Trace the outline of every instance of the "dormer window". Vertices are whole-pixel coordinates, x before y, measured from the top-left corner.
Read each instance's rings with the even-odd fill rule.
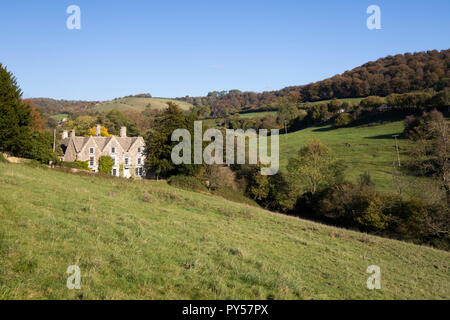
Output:
[[[114,154],[116,153],[116,148],[114,147],[111,148],[111,153]]]
[[[141,153],[142,151],[141,147],[138,147],[137,151],[139,152],[137,153]]]
[[[89,147],[89,152],[90,154],[94,154],[94,149],[92,146],[90,149]]]

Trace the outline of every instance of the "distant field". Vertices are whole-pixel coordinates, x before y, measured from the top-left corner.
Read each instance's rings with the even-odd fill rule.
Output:
[[[403,130],[403,122],[399,121],[381,125],[356,127],[334,129],[330,126],[316,126],[285,135],[280,135],[280,165],[284,171],[289,158],[293,155],[309,140],[313,138],[318,138],[333,150],[336,156],[347,165],[346,176],[351,180],[356,181],[361,173],[369,171],[378,189],[382,191],[393,191],[394,189],[392,174],[392,163],[397,160],[397,156],[393,134],[400,134]],[[406,151],[413,146],[411,141],[403,139],[399,139],[400,157],[403,162],[406,158]],[[406,177],[407,181],[412,182],[416,181],[421,178],[410,177]]]
[[[344,98],[342,99],[336,99],[343,102],[347,102],[358,103],[365,98]],[[333,100],[330,99],[328,100],[324,100],[312,102],[309,103],[313,104],[324,103],[327,103]]]
[[[53,115],[50,117],[56,120],[61,121],[63,119],[68,117],[68,114],[55,114],[57,115]]]
[[[88,174],[76,175],[50,169],[32,168],[26,165],[0,163],[0,299],[274,299],[450,299],[450,279],[448,273],[450,253],[426,247],[327,226],[228,201],[222,198],[173,188],[162,181],[130,181],[118,178],[105,178]],[[368,290],[366,284],[369,274],[365,272],[370,264],[381,267],[381,290]],[[68,290],[66,269],[71,265],[79,266],[81,273],[81,290]]]
[[[168,107],[166,103],[171,101],[177,104],[181,109],[185,110],[189,110],[193,105],[183,101],[161,98],[154,98],[132,97],[127,97],[101,103],[95,106],[95,109],[101,112],[103,111],[120,110],[122,111],[127,110],[132,110],[136,111],[141,112],[145,110],[146,106],[150,104],[152,109],[162,110]]]
[[[244,113],[240,113],[240,117],[243,118],[251,118],[255,119],[258,118],[262,118],[268,115],[273,116],[274,116],[278,113],[275,111],[263,111],[265,112],[260,112]]]

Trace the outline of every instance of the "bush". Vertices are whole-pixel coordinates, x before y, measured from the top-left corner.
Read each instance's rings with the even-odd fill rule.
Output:
[[[113,159],[109,156],[101,156],[99,159],[99,164],[98,168],[99,172],[107,174],[110,174],[113,168],[114,164],[114,163]]]
[[[3,153],[0,153],[0,163],[8,163],[8,160],[4,157]]]
[[[418,140],[422,138],[429,139],[433,139],[436,135],[433,129],[433,124],[440,121],[444,118],[442,114],[435,109],[429,112],[424,112],[421,116],[417,116],[411,115],[406,117],[404,121],[404,127],[403,136],[409,139],[414,140]]]
[[[19,145],[14,150],[14,154],[19,157],[36,160],[42,163],[57,162],[58,158],[55,152],[53,152],[53,135],[47,132],[36,131],[31,133],[28,133],[24,130],[17,140],[22,141],[16,145]]]
[[[29,167],[34,168],[48,169],[48,166],[47,166],[40,162],[36,160],[32,159],[23,163],[24,165]]]
[[[336,117],[336,118],[334,122],[334,126],[337,127],[341,127],[349,125],[352,121],[352,118],[350,114],[348,113],[343,113]]]
[[[380,231],[387,228],[388,218],[383,212],[383,200],[379,194],[370,188],[366,188],[350,183],[342,183],[331,187],[321,194],[317,202],[317,208],[320,215],[333,220],[348,227],[352,227],[364,231]]]
[[[60,164],[64,167],[69,168],[80,169],[90,171],[89,165],[88,162],[90,161],[80,161],[78,160],[74,162],[63,162]]]
[[[450,222],[448,218],[449,210],[444,203],[431,204],[416,198],[403,199],[396,194],[380,193],[367,186],[346,182],[340,183],[314,194],[307,193],[298,198],[292,213],[298,216],[302,216],[334,225],[387,236],[402,240],[408,240],[420,244],[428,244],[443,249],[450,248],[449,226]]]
[[[194,176],[178,175],[174,175],[176,176],[172,176],[168,179],[168,183],[173,186],[181,188],[186,190],[199,191],[207,191],[206,187],[205,186],[202,182],[201,180]]]
[[[402,239],[411,240],[417,243],[423,243],[433,245],[442,249],[450,249],[450,243],[449,231],[450,229],[448,216],[450,215],[449,208],[442,204],[429,204],[420,199],[415,198],[411,198],[405,201],[397,201],[393,203],[391,212],[393,219],[390,228],[391,233]]]
[[[378,107],[384,104],[385,102],[386,101],[382,98],[378,96],[370,96],[361,100],[360,105],[360,106],[364,108],[373,107]]]

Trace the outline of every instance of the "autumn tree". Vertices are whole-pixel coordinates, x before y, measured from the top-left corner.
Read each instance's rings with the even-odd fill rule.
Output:
[[[100,135],[103,137],[110,137],[113,135],[109,134],[109,133],[107,128],[103,126],[100,126]],[[90,128],[85,136],[96,136],[97,134],[97,130],[96,126],[91,128]]]
[[[90,129],[96,125],[97,120],[95,117],[86,115],[80,115],[82,116],[78,116],[75,120],[71,120],[66,123],[65,127],[70,130],[73,129],[75,130],[77,135],[82,136],[87,135]]]
[[[423,175],[433,175],[439,181],[441,188],[445,191],[447,204],[450,205],[450,130],[447,122],[443,115],[435,109],[429,113],[425,113],[420,117],[409,117],[405,122],[405,132],[409,138],[416,140],[415,148],[411,152],[410,165],[417,170]]]
[[[24,99],[23,102],[26,106],[27,105],[30,109],[32,120],[31,129],[33,130],[37,130],[41,131],[44,130],[45,126],[45,122],[46,122],[41,112],[38,108],[34,101],[31,99]]]
[[[108,128],[109,133],[115,135],[119,135],[121,127],[127,127],[127,135],[131,137],[139,136],[140,133],[135,121],[133,121],[126,117],[121,111],[117,110],[112,110],[106,114],[102,114],[98,117],[97,121],[105,127]]]
[[[318,139],[313,139],[307,142],[306,146],[300,149],[296,156],[289,159],[288,166],[287,168],[289,180],[296,189],[306,192],[310,192],[313,194],[319,190],[334,183],[338,180],[342,178],[343,167],[342,164],[337,161],[332,151]]]

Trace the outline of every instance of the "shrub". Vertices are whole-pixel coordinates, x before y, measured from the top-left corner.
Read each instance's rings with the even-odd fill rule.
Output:
[[[403,201],[396,201],[392,207],[391,213],[393,217],[393,223],[391,224],[390,231],[402,239],[411,240],[418,243],[427,243],[445,249],[450,247],[449,227],[450,222],[448,218],[449,213],[449,208],[442,204],[430,204],[420,199],[413,198]]]
[[[422,113],[422,116],[417,116],[411,115],[406,117],[404,121],[404,128],[403,135],[407,138],[412,140],[427,139],[433,139],[436,135],[434,128],[434,123],[444,120],[443,114],[435,109],[431,111]]]
[[[0,163],[8,163],[8,160],[4,157],[3,153],[0,153]]]
[[[109,156],[103,156],[99,158],[99,167],[98,165],[99,172],[108,174],[111,173],[114,163],[113,159]]]
[[[234,173],[228,167],[219,165],[204,165],[203,170],[204,180],[205,178],[205,184],[210,191],[212,191],[220,188],[233,187],[234,183]]]
[[[352,118],[350,114],[348,113],[343,113],[336,117],[336,118],[334,122],[334,126],[337,127],[341,127],[349,125],[352,121]]]
[[[47,132],[36,131],[28,134],[24,131],[19,139],[21,142],[15,150],[14,148],[14,154],[20,157],[36,160],[42,163],[57,162],[58,160],[56,153],[52,151],[53,145],[53,135]]]
[[[360,106],[364,108],[373,107],[378,107],[384,104],[385,103],[384,99],[378,96],[370,96],[365,98],[360,102]]]
[[[64,167],[69,168],[80,169],[89,171],[90,170],[89,166],[88,161],[80,161],[78,160],[74,162],[63,162],[60,164]]]
[[[387,226],[387,218],[383,212],[383,202],[381,196],[373,190],[368,188],[363,188],[351,183],[342,183],[332,187],[322,194],[322,198],[318,202],[318,208],[325,217],[334,219],[338,222],[342,223],[349,227],[355,227],[364,231],[377,231],[384,230]]]
[[[24,162],[24,165],[33,168],[37,168],[48,169],[48,167],[42,163],[36,160],[32,159],[30,160],[26,160],[28,161]]]
[[[201,180],[194,176],[178,175],[174,175],[176,176],[172,176],[168,179],[168,183],[173,186],[181,188],[186,190],[199,191],[207,191],[206,187],[205,186],[202,182]]]
[[[75,161],[75,162],[77,165],[79,169],[87,170],[90,171],[89,165],[89,161],[88,160],[84,161],[77,161],[79,160]]]
[[[393,237],[398,239],[412,241],[416,243],[432,245],[442,249],[448,249],[450,245],[449,229],[450,230],[449,210],[444,202],[431,204],[416,198],[403,199],[397,195],[377,192],[372,188],[344,182],[315,193],[307,193],[298,198],[292,214],[348,228],[352,228],[362,231]]]

